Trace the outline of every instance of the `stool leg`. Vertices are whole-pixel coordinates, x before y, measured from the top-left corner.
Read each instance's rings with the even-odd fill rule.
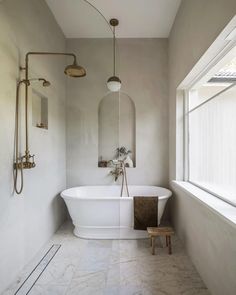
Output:
[[[168,243],[169,251],[169,255],[173,254],[172,253],[171,240],[171,236],[168,236]]]
[[[152,249],[152,255],[155,255],[155,237],[151,237]]]
[[[152,248],[152,237],[150,235],[150,245]]]
[[[166,236],[166,247],[168,247],[168,236]]]

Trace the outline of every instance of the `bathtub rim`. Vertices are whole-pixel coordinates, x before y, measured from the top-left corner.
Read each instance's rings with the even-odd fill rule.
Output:
[[[116,187],[116,185],[83,185],[79,186],[76,186],[69,188],[66,189],[61,192],[60,195],[64,200],[71,200],[69,199],[79,200],[121,200],[119,199],[126,200],[133,200],[133,197],[126,197],[128,196],[122,197],[118,196],[114,197],[92,196],[80,197],[73,195],[66,195],[66,191],[67,192],[71,190],[79,188],[94,187],[105,187],[103,188],[110,187]],[[172,191],[166,188],[158,186],[150,185],[129,185],[129,187],[135,186],[136,187],[145,187],[160,188],[165,190],[166,191],[166,195],[158,196],[159,200],[163,200],[168,199],[172,196]]]

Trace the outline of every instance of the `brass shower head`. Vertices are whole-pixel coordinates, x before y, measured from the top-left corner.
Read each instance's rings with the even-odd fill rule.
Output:
[[[52,84],[50,82],[43,78],[40,78],[37,80],[42,81],[43,81],[42,85],[45,87],[48,87]]]
[[[68,56],[73,57],[73,64],[67,66],[64,71],[65,74],[71,77],[82,77],[86,76],[86,70],[81,66],[77,64],[77,59],[75,54],[73,53],[54,52],[29,52],[26,54],[26,58],[25,67],[20,67],[21,70],[25,70],[26,72],[26,79],[28,79],[29,60],[29,57],[32,55],[43,55],[62,56]]]
[[[47,80],[43,78],[30,78],[32,79],[25,80],[25,79],[20,81],[20,83],[24,83],[28,86],[30,86],[30,83],[36,81],[40,81],[44,82],[41,84],[45,87],[47,87],[51,85],[51,83]]]
[[[52,84],[48,81],[44,81],[43,84],[44,87],[48,87]]]
[[[70,65],[67,66],[64,71],[65,74],[71,77],[82,77],[86,76],[86,71],[83,67],[78,65],[75,59],[74,62],[74,63]]]

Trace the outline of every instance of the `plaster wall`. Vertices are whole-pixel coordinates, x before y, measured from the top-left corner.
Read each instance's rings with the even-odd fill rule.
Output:
[[[236,286],[235,280],[236,266],[235,253],[236,245],[236,229],[234,224],[229,222],[205,205],[186,192],[173,186],[174,195],[172,205],[172,219],[178,235],[182,240],[190,256],[196,267],[212,294],[217,295],[225,294],[230,295],[235,294]],[[236,13],[236,0],[183,0],[175,20],[169,39],[169,148],[169,180],[171,181],[177,178],[177,169],[181,163],[178,163],[176,155],[176,144],[179,135],[176,131],[176,104],[177,100],[176,89],[197,62]]]
[[[134,102],[136,111],[136,168],[128,168],[128,180],[130,184],[167,186],[168,180],[168,107],[167,84],[167,39],[118,39],[118,72],[122,82],[122,91],[128,94]],[[112,39],[67,39],[67,51],[78,53],[87,71],[87,75],[83,81],[81,80],[76,83],[72,80],[67,80],[67,186],[110,184],[114,181],[109,174],[110,168],[98,168],[98,109],[100,101],[107,93],[106,81],[112,74]]]
[[[63,202],[58,197],[58,193],[66,187],[65,140],[65,78],[63,72],[66,59],[47,57],[32,57],[30,61],[30,77],[44,77],[51,82],[51,88],[44,88],[36,83],[31,85],[48,98],[49,124],[49,130],[40,129],[32,126],[32,97],[30,89],[29,102],[29,141],[31,154],[35,154],[36,168],[24,172],[24,192],[19,196],[13,193],[13,180],[12,171],[15,118],[16,82],[23,77],[19,70],[19,66],[24,64],[24,58],[27,51],[65,51],[65,38],[44,1],[32,0],[6,0],[0,2],[0,58],[1,62],[0,79],[0,116],[1,120],[0,137],[1,146],[0,151],[0,248],[0,293],[14,280],[19,272],[33,257],[56,230],[65,218],[65,208]],[[21,124],[21,151],[24,152],[24,120]],[[24,91],[21,90],[21,115],[23,116],[23,105]]]

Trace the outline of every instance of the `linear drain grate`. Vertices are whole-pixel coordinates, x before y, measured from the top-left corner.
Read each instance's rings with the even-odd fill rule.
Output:
[[[35,284],[42,274],[54,257],[60,248],[62,246],[59,244],[53,244],[51,247],[31,272],[14,294],[15,295],[25,295],[29,294],[29,293]]]

